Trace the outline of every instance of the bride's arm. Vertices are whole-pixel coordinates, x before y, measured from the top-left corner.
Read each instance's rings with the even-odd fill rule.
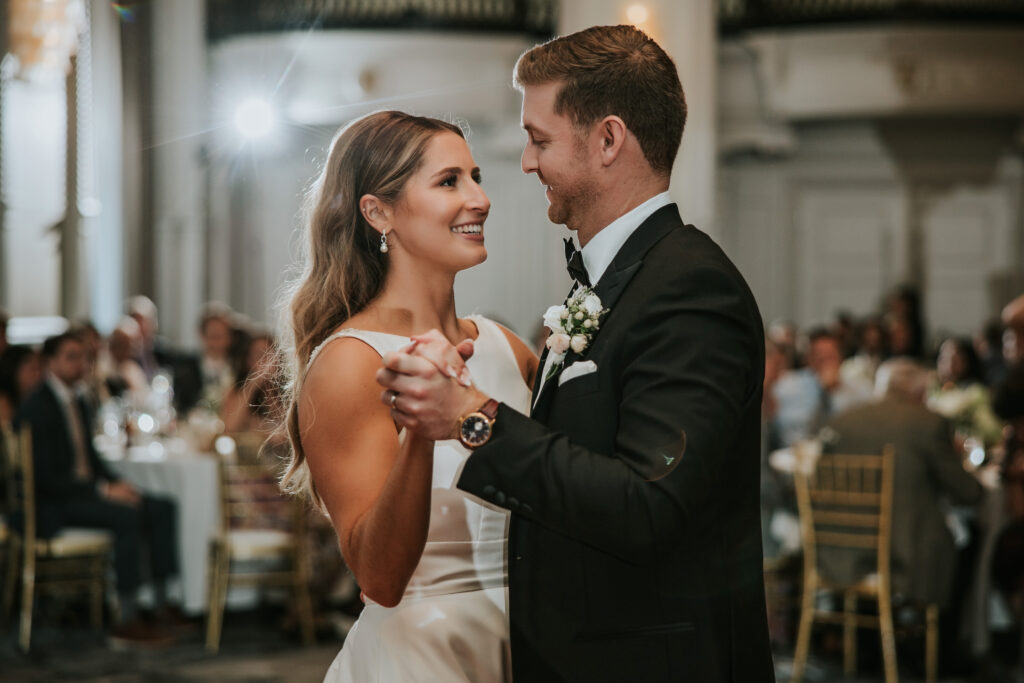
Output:
[[[313,479],[339,537],[341,551],[364,593],[383,606],[397,605],[420,558],[426,539],[429,521],[434,443],[409,433],[401,444],[389,409],[380,402],[380,388],[374,379],[381,358],[370,348],[356,339],[340,339],[326,346],[305,378],[299,399],[300,428],[303,447]]]

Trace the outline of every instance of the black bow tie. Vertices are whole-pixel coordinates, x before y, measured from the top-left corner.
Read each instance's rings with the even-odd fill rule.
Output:
[[[582,258],[582,252],[576,248],[571,239],[565,239],[565,253],[568,273],[572,278],[582,286],[589,287],[591,283]]]

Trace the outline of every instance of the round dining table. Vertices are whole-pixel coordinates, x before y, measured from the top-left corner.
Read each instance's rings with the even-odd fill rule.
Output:
[[[188,614],[199,614],[206,611],[207,589],[207,563],[210,540],[218,533],[220,522],[220,487],[217,455],[192,451],[182,439],[169,439],[131,447],[104,447],[101,453],[115,473],[146,492],[172,499],[177,505],[177,537],[179,560],[180,595],[182,610]]]

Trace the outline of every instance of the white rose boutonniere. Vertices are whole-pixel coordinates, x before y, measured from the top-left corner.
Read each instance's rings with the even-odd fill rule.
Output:
[[[553,363],[545,381],[558,371],[569,349],[578,354],[582,353],[588,348],[593,337],[599,328],[601,319],[609,310],[604,308],[600,299],[589,287],[582,287],[563,306],[551,306],[543,316],[544,323],[551,331],[546,343],[549,353],[553,354]]]

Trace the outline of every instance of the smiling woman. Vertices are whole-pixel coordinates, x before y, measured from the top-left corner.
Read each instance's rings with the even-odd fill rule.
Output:
[[[402,436],[396,426],[397,414],[416,405],[416,395],[391,392],[385,405],[375,378],[384,357],[410,345],[410,337],[437,329],[453,344],[470,338],[476,344],[469,368],[476,383],[504,402],[526,411],[529,403],[528,381],[537,361],[517,337],[483,317],[456,318],[454,277],[485,260],[484,225],[491,205],[480,184],[481,174],[459,128],[441,121],[390,111],[368,115],[347,126],[334,140],[329,158],[310,198],[306,272],[291,297],[292,383],[287,429],[294,452],[284,484],[296,492],[310,494],[330,516],[345,560],[355,575],[367,605],[329,673],[327,680],[389,681],[394,680],[501,681],[508,668],[508,624],[505,611],[507,513],[486,507],[455,488],[454,478],[469,452],[455,441],[434,442],[415,435]]]

